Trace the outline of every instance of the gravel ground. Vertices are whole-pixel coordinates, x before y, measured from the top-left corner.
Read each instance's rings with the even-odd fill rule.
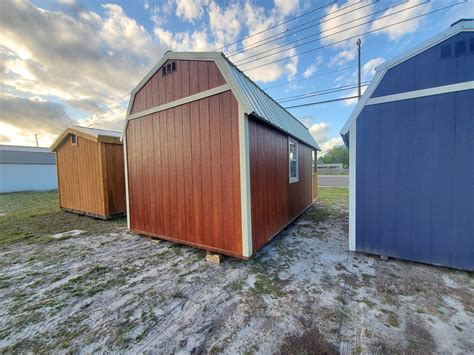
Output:
[[[110,232],[96,235],[79,235],[37,244],[18,243],[0,248],[0,351],[35,352],[53,351],[94,352],[211,353],[397,353],[471,353],[474,348],[474,274],[396,260],[383,261],[374,256],[347,252],[347,207],[342,204],[330,205],[319,202],[248,262],[226,258],[220,266],[204,261],[204,251],[167,242],[156,243],[130,233],[123,226],[111,226]]]

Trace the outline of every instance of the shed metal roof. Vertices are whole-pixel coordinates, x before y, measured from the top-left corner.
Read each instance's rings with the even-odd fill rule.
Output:
[[[129,118],[131,109],[135,95],[161,67],[168,60],[173,59],[214,61],[217,65],[232,91],[244,109],[244,113],[262,120],[313,148],[320,150],[319,146],[307,128],[295,117],[279,104],[231,62],[223,53],[217,52],[172,52],[170,51],[165,53],[163,57],[132,91],[125,124],[126,125]]]
[[[55,154],[51,152],[48,148],[44,148],[24,146],[18,146],[0,145],[0,164],[26,164],[49,165],[55,165]]]
[[[58,136],[51,146],[49,150],[55,150],[64,140],[69,134],[75,134],[79,136],[96,142],[113,143],[118,144],[122,144],[121,139],[122,132],[108,130],[79,126],[75,125],[68,128],[61,134]]]

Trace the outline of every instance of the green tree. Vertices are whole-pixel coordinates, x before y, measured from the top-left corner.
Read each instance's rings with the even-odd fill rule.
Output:
[[[348,148],[344,145],[340,145],[342,146],[337,146],[329,150],[325,155],[318,158],[318,162],[320,163],[327,164],[333,164],[342,163],[346,169],[349,165],[349,153]]]

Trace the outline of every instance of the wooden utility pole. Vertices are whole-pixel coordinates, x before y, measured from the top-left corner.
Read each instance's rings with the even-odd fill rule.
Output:
[[[361,39],[359,38],[357,42],[358,50],[358,98],[360,101],[361,95]]]
[[[39,147],[38,143],[38,139],[37,134],[35,134],[36,146],[37,147]]]

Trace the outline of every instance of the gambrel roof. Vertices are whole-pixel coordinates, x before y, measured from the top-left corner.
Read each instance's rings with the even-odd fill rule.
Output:
[[[341,130],[340,133],[346,145],[349,145],[349,139],[348,134],[351,126],[357,119],[366,105],[379,103],[383,101],[381,98],[371,98],[375,91],[387,72],[392,68],[454,36],[465,31],[474,32],[474,19],[462,19],[452,24],[450,28],[442,32],[436,36],[401,54],[392,59],[388,60],[375,68],[376,72],[374,77]],[[444,86],[437,88],[431,88],[414,92],[401,93],[396,95],[391,95],[385,99],[401,99],[409,97],[417,97],[443,93],[460,90],[470,89],[474,88],[474,82],[466,82],[457,84]]]
[[[217,52],[175,52],[167,51],[162,58],[134,89],[132,90],[126,118],[125,127],[130,117],[135,95],[161,67],[166,61],[171,59],[180,60],[195,60],[214,61],[218,67],[222,75],[231,89],[234,95],[242,106],[245,114],[255,117],[262,120],[313,148],[320,150],[319,146],[306,127],[296,118],[279,104],[233,64],[223,53]]]

